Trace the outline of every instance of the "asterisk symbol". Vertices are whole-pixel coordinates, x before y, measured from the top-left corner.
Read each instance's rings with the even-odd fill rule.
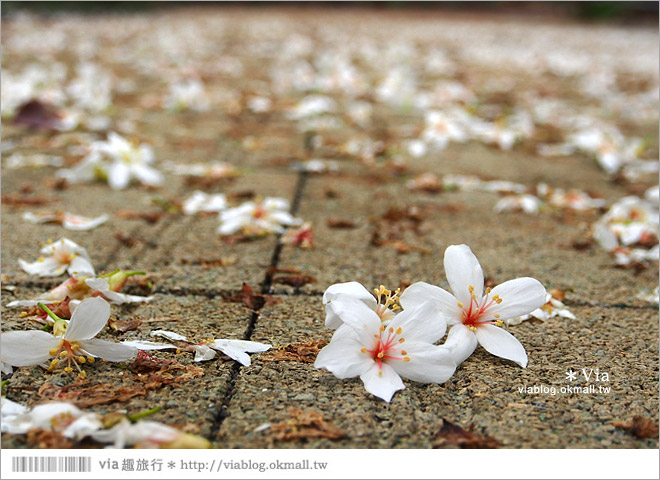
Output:
[[[174,469],[176,465],[177,464],[173,461],[169,461],[167,465],[169,469]]]
[[[566,376],[566,379],[571,381],[575,381],[577,377],[577,373],[570,369],[569,371],[565,372]]]

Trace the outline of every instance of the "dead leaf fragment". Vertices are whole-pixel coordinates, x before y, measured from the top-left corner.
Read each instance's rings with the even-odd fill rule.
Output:
[[[90,406],[107,404],[117,402],[125,402],[136,396],[146,395],[146,388],[140,388],[120,387],[110,383],[105,383],[99,384],[89,387],[77,388],[86,384],[86,382],[78,382],[65,386],[60,386],[49,383],[45,383],[40,387],[35,396],[36,401],[68,401],[80,408],[85,408]]]
[[[260,355],[260,360],[269,362],[288,361],[294,361],[306,363],[313,363],[321,349],[328,343],[323,340],[311,340],[305,343],[296,343],[283,346],[264,354]]]
[[[223,300],[236,303],[241,303],[251,310],[259,310],[265,306],[270,306],[279,303],[280,300],[270,295],[255,293],[251,286],[245,283],[244,283],[240,293],[230,296],[223,296]]]
[[[653,422],[650,418],[639,416],[634,416],[631,422],[611,422],[615,427],[624,429],[634,436],[640,439],[653,438],[658,438],[659,432],[659,425]]]
[[[298,408],[292,408],[289,412],[291,418],[285,422],[273,424],[270,430],[276,440],[285,441],[315,438],[326,438],[335,440],[347,437],[346,433],[330,422],[326,422],[323,416],[320,412],[313,410],[308,410],[304,411]]]
[[[53,200],[49,198],[37,196],[38,197],[32,197],[13,193],[15,194],[6,194],[1,196],[1,200],[3,205],[8,206],[38,206],[47,204],[53,202]]]
[[[108,325],[114,330],[122,333],[130,331],[135,330],[142,324],[143,320],[138,317],[126,320],[119,320],[112,317],[108,321]]]
[[[23,126],[31,129],[48,130],[52,131],[60,129],[63,124],[61,114],[51,105],[45,103],[35,99],[29,101],[18,107],[17,112],[14,118],[14,124]]]
[[[483,449],[500,448],[500,442],[491,437],[479,434],[472,431],[472,426],[467,430],[444,419],[441,427],[436,436],[436,438],[433,444],[433,448],[439,448],[454,447],[470,449],[474,448]]]
[[[299,288],[310,283],[316,283],[317,281],[314,277],[304,274],[294,275],[278,277],[272,280],[274,283],[288,285],[297,288]]]
[[[352,229],[357,228],[358,225],[353,221],[344,219],[329,218],[326,220],[326,224],[329,228],[340,229]]]

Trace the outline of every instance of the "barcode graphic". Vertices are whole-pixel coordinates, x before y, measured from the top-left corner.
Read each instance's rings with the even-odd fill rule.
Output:
[[[91,472],[91,457],[55,457],[33,456],[12,457],[12,472]]]

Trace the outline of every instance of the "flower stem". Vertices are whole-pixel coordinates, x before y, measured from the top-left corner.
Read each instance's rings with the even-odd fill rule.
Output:
[[[55,322],[59,321],[63,321],[63,319],[62,319],[55,314],[44,304],[40,302],[37,305],[48,314],[48,316],[52,318]]]
[[[128,419],[133,422],[135,422],[143,418],[158,412],[163,409],[160,405],[149,410],[144,411],[133,415],[128,416]]]

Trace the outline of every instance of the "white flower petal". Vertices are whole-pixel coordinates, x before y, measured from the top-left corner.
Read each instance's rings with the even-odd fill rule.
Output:
[[[151,350],[177,349],[178,347],[174,345],[170,344],[140,340],[136,340],[130,341],[122,341],[121,344],[127,346],[146,351]]]
[[[492,354],[502,358],[514,361],[524,368],[526,367],[528,359],[524,348],[518,340],[505,330],[491,325],[485,325],[477,328],[476,337],[480,345]]]
[[[336,298],[338,294],[343,294],[355,297],[367,305],[370,309],[375,310],[377,306],[376,299],[364,286],[357,282],[347,282],[334,284],[327,288],[323,296],[323,304],[326,305],[326,319],[325,323],[327,328],[336,329],[343,323],[341,320],[328,305]]]
[[[60,340],[47,332],[39,330],[30,330],[28,331],[12,331],[3,333],[0,337],[2,362],[15,366],[24,366],[37,365],[43,363],[51,357],[49,351],[59,345]]]
[[[456,297],[442,288],[423,282],[416,282],[404,290],[400,297],[400,303],[404,310],[428,301],[436,303],[438,308],[442,311],[448,324],[454,324],[460,322],[462,317],[462,311],[458,306],[458,301]]]
[[[193,345],[192,347],[195,352],[194,362],[208,361],[216,357],[216,352],[207,344],[203,344],[199,345]]]
[[[63,219],[62,225],[65,229],[76,231],[85,231],[93,229],[107,221],[109,217],[106,215],[102,215],[94,218],[90,218],[74,215],[69,214],[65,214],[64,221]]]
[[[493,288],[491,295],[498,295],[502,299],[501,303],[492,306],[488,311],[491,314],[498,314],[500,319],[504,320],[509,318],[527,314],[542,306],[546,303],[546,290],[540,282],[530,277],[522,277],[505,282]]]
[[[474,287],[474,295],[479,299],[483,296],[483,290],[484,278],[482,269],[476,257],[467,245],[451,245],[446,249],[444,257],[444,265],[446,277],[456,298],[467,306],[471,300],[471,294],[469,291],[469,285]]]
[[[396,330],[401,327],[402,333],[399,335],[407,341],[415,341],[419,340],[431,344],[443,337],[446,331],[447,324],[444,316],[434,303],[430,302],[425,302],[414,307],[406,309],[389,322],[388,328]]]
[[[183,341],[188,342],[188,340],[185,336],[178,334],[174,332],[163,330],[151,331],[150,336],[158,336],[174,341]]]
[[[388,359],[387,364],[391,366],[400,376],[414,381],[426,383],[443,383],[449,379],[454,373],[456,368],[456,364],[452,357],[450,349],[443,346],[437,346],[421,341],[406,341],[404,345],[406,355],[410,360],[408,361]]]
[[[464,361],[474,352],[478,344],[477,338],[474,332],[462,324],[457,324],[452,327],[449,332],[446,340],[443,346],[449,348],[456,365],[460,365]]]
[[[18,260],[20,267],[27,273],[32,275],[47,276],[57,276],[64,273],[65,269],[54,257],[47,257],[40,261],[29,263],[21,259]]]
[[[162,185],[164,179],[162,174],[158,171],[148,166],[139,164],[132,165],[132,170],[133,174],[137,177],[140,182],[146,185],[155,186]]]
[[[352,337],[347,337],[332,341],[321,350],[318,354],[314,364],[315,368],[324,368],[331,372],[338,378],[342,379],[355,377],[363,374],[375,363],[369,354],[360,352],[363,346],[359,341],[355,332],[350,327],[346,327],[351,331]]]
[[[388,402],[389,402],[396,391],[404,389],[405,387],[401,379],[392,367],[384,363],[380,371],[378,365],[374,362],[372,366],[364,373],[360,377],[364,384],[366,390],[370,393]]]
[[[95,275],[95,271],[93,266],[89,260],[81,256],[76,256],[70,263],[67,270],[69,274],[76,276],[83,275]]]
[[[71,438],[78,441],[103,428],[103,425],[98,415],[94,413],[87,413],[89,414],[84,414],[67,427],[62,433],[63,437]]]
[[[110,304],[103,299],[96,297],[84,299],[73,313],[69,324],[63,338],[69,340],[85,340],[90,339],[97,335],[105,326],[110,316]]]
[[[90,339],[88,340],[78,341],[79,345],[92,356],[99,357],[112,362],[117,362],[129,360],[135,357],[139,350],[130,346],[98,339]]]
[[[64,402],[53,402],[37,405],[31,410],[12,418],[7,419],[3,419],[3,431],[15,434],[23,434],[33,429],[39,429],[52,430],[52,421],[55,417],[64,416],[71,416],[76,419],[82,415],[82,411],[72,404]]]
[[[250,366],[250,357],[244,352],[262,352],[271,348],[272,346],[256,342],[242,340],[220,339],[216,339],[213,344],[209,344],[210,348],[218,349],[231,358],[246,366]]]
[[[110,165],[108,169],[108,182],[111,188],[115,190],[121,190],[125,188],[129,185],[131,177],[131,171],[129,166],[122,161],[118,161]]]
[[[358,334],[362,343],[366,345],[373,340],[373,335],[377,333],[381,325],[381,321],[376,312],[368,307],[361,301],[354,297],[348,295],[338,294],[330,305],[334,313],[346,324],[353,328]]]

